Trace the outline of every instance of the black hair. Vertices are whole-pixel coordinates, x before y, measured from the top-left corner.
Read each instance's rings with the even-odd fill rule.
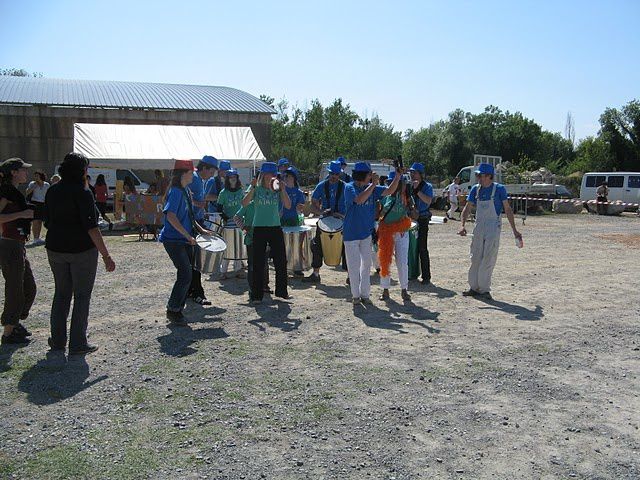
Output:
[[[97,177],[95,182],[95,186],[99,186],[106,185],[106,183],[105,178],[103,174],[99,174]]]
[[[89,160],[82,153],[71,152],[66,155],[59,167],[58,172],[62,179],[63,180],[72,183],[84,183],[86,169],[89,164]]]
[[[294,174],[290,172],[286,172],[285,170],[284,174],[287,175],[292,176],[294,179],[294,184],[295,188],[299,188],[299,184],[298,180],[297,175]]]
[[[379,177],[379,185],[384,186],[386,182],[388,178],[389,177],[384,175]]]
[[[354,181],[357,181],[361,182],[365,180],[370,172],[362,171],[355,171],[352,173],[352,177]]]
[[[236,186],[234,189],[231,188],[229,179],[231,177],[228,175],[225,176],[225,183],[224,188],[231,191],[236,191],[242,188],[242,184],[239,175],[234,174],[230,176],[236,176],[237,179]]]
[[[199,161],[196,167],[197,171],[199,171],[211,169],[216,169],[216,167],[208,163],[203,161]]]
[[[124,179],[124,186],[129,187],[130,190],[135,191],[136,191],[135,184],[133,179],[131,176],[127,175]]]
[[[34,173],[34,175],[36,175],[44,182],[46,182],[47,181],[47,177],[44,172],[40,170],[36,170]]]

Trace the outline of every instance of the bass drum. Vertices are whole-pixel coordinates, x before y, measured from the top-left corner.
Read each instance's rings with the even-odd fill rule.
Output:
[[[318,219],[317,228],[320,233],[320,238],[324,261],[327,266],[337,266],[341,264],[343,244],[343,220],[331,216]]]

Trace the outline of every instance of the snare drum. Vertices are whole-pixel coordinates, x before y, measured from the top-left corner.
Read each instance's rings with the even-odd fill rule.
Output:
[[[312,256],[311,244],[312,238],[312,228],[308,226],[304,225],[295,227],[282,227],[285,245],[287,262],[287,269],[292,272],[309,270],[311,268]]]
[[[209,213],[206,212],[204,215],[204,219],[203,226],[207,229],[219,234],[223,226],[221,214],[219,212]]]
[[[225,242],[219,235],[215,234],[210,236],[206,235],[199,235],[196,240],[195,264],[194,268],[204,274],[210,274],[219,272],[224,253],[227,247]]]
[[[248,259],[247,249],[244,243],[244,232],[232,222],[227,222],[227,223],[222,230],[221,234],[227,245],[224,257],[224,260],[232,260],[236,261]]]
[[[317,229],[319,230],[324,262],[328,266],[337,266],[341,263],[343,243],[343,220],[332,216],[327,216],[318,220],[317,225]]]
[[[420,274],[420,268],[418,242],[418,224],[416,221],[412,221],[410,230],[409,231],[409,239],[408,262],[409,267],[408,272],[408,278],[414,280],[412,279],[417,279]]]

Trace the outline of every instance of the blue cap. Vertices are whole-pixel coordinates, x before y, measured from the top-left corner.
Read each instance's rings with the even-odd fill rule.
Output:
[[[372,172],[371,167],[368,162],[356,162],[353,171],[356,172]]]
[[[272,162],[265,162],[261,165],[260,172],[263,173],[270,173],[275,175],[278,171],[276,163]]]
[[[293,167],[290,167],[286,169],[284,173],[291,175],[293,175],[297,180],[298,176],[298,172],[297,169]]]
[[[327,167],[327,171],[333,174],[339,174],[342,172],[342,168],[340,162],[336,160],[331,161]]]
[[[206,156],[203,156],[201,161],[206,164],[212,166],[216,168],[218,168],[218,161],[215,157],[208,155],[204,155]]]
[[[238,170],[232,168],[227,171],[227,177],[231,176],[235,176],[234,175],[239,177],[239,173]]]
[[[424,174],[425,170],[424,165],[420,163],[416,162],[417,163],[413,163],[410,168],[410,171],[416,171],[422,174]]]
[[[393,171],[390,171],[388,175],[387,182],[390,183],[393,181],[396,175],[396,172],[392,170]]]
[[[340,156],[335,160],[337,161],[341,164],[339,165],[347,165],[347,162],[344,157]]]
[[[480,163],[475,171],[476,174],[485,174],[494,175],[495,173],[494,167],[490,164],[486,163]]]
[[[279,167],[283,166],[288,165],[290,164],[289,160],[285,157],[281,157],[283,158],[280,158],[277,165]]]
[[[231,163],[228,161],[223,160],[219,162],[219,169],[223,171],[227,171],[231,169]]]

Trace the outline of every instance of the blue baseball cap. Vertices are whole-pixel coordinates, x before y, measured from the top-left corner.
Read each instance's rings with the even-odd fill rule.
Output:
[[[231,169],[231,163],[228,161],[223,160],[219,162],[219,169],[223,171],[227,171]]]
[[[342,168],[340,162],[336,160],[331,161],[327,167],[327,171],[333,174],[339,174],[342,172]]]
[[[218,160],[214,157],[210,155],[207,155],[203,156],[201,161],[206,164],[212,166],[216,168],[218,168]]]
[[[347,162],[344,157],[340,156],[335,160],[337,161],[341,164],[339,165],[347,165]]]
[[[235,176],[239,177],[239,173],[238,170],[232,168],[227,171],[227,176]]]
[[[480,163],[477,167],[475,171],[476,174],[485,174],[494,175],[495,173],[494,167],[490,164],[486,163]]]
[[[416,162],[412,164],[410,168],[410,171],[416,171],[422,174],[424,174],[425,170],[425,168],[423,164]]]
[[[262,173],[266,173],[277,174],[278,172],[277,166],[275,162],[265,162],[261,165],[260,172]]]
[[[290,163],[289,160],[285,157],[281,157],[283,158],[280,158],[277,164],[278,168],[279,167],[291,164]]]
[[[368,162],[356,162],[353,171],[356,172],[372,172],[371,167]]]

